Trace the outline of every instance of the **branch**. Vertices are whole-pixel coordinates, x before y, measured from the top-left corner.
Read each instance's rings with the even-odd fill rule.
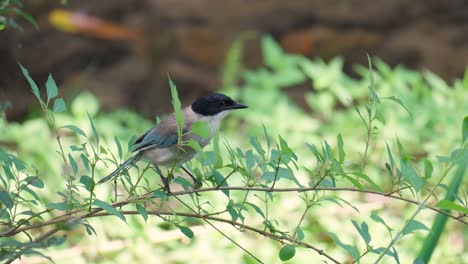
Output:
[[[289,188],[274,188],[273,190],[269,188],[259,187],[229,186],[223,187],[212,187],[171,192],[168,196],[175,196],[206,192],[210,192],[222,190],[228,190],[270,192],[297,192],[320,191],[342,191],[366,193],[372,194],[403,201],[420,206],[421,202],[386,193],[382,193],[377,191],[367,190],[361,190],[354,188],[333,188],[321,187]],[[20,228],[14,228],[6,231],[0,234],[0,237],[5,237],[12,236],[24,231],[63,222],[71,219],[66,217],[81,212],[85,209],[79,209],[57,217],[46,222],[41,223]],[[111,207],[119,207],[151,197],[153,191],[152,191],[142,195],[136,199],[121,201],[113,203]],[[452,215],[442,210],[432,206],[424,205],[427,208],[436,212],[447,216],[464,224],[468,225],[467,221],[461,218]],[[74,219],[78,220],[82,217],[87,218],[87,217],[103,210],[99,208],[95,208],[94,210],[82,216],[75,217]]]

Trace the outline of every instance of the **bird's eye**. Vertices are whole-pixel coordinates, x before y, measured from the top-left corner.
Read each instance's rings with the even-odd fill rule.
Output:
[[[224,100],[220,103],[224,106],[225,106],[229,104],[229,101],[228,100]]]

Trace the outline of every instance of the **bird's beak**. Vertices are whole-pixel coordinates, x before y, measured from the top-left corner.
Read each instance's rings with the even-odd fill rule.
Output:
[[[229,108],[231,109],[239,109],[248,108],[248,106],[235,102],[236,103]]]

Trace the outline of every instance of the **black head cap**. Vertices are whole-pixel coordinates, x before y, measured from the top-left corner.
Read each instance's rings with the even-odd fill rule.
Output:
[[[207,116],[211,115],[215,115],[221,112],[228,110],[247,108],[247,106],[241,104],[236,102],[229,97],[223,94],[218,93],[214,93],[205,96],[199,97],[191,106],[193,111],[199,114]]]

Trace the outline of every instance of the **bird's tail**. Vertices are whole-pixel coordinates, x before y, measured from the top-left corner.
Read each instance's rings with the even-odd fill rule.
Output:
[[[110,180],[116,176],[126,171],[132,166],[141,158],[142,154],[142,152],[140,152],[128,159],[113,172],[99,181],[97,184],[101,184],[105,182]]]

